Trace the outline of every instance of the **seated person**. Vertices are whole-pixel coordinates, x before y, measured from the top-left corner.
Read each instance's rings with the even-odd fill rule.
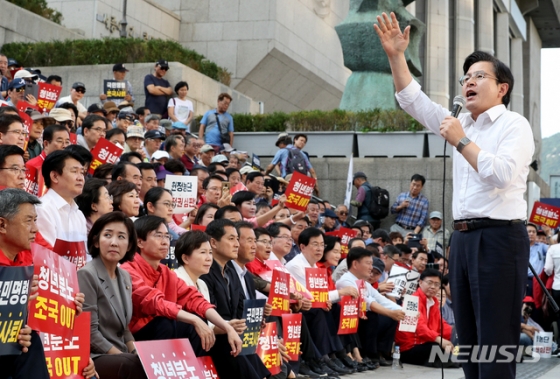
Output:
[[[112,379],[146,378],[143,368],[134,346],[134,339],[128,327],[132,314],[132,287],[130,275],[117,264],[132,260],[136,251],[136,235],[132,221],[123,212],[111,212],[99,218],[94,224],[88,236],[88,250],[93,259],[88,264],[78,271],[79,288],[84,292],[86,300],[83,310],[91,312],[90,342],[91,348],[90,353],[96,365],[96,369],[100,377]]]

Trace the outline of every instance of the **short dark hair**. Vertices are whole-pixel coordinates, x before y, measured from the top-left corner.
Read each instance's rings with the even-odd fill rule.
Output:
[[[424,255],[428,256],[428,253],[424,250],[419,250],[415,251],[412,255],[412,258],[415,259],[417,259],[418,255],[421,254],[426,254]]]
[[[120,158],[120,162],[130,162],[130,158],[132,157],[136,157],[137,158],[141,161],[143,161],[143,159],[140,153],[133,151],[135,152],[130,151],[132,152],[129,152],[122,154]]]
[[[121,134],[124,135],[126,142],[127,136],[126,134],[122,129],[118,128],[113,128],[106,132],[105,138],[108,140],[117,134]]]
[[[233,203],[239,208],[243,202],[250,201],[251,201],[257,196],[253,193],[249,191],[239,191],[233,195],[231,201]]]
[[[181,172],[183,174],[185,173],[186,169],[185,165],[179,160],[177,159],[170,159],[164,164],[164,168],[168,171],[169,171],[173,173],[177,172]]]
[[[116,181],[119,176],[123,178],[126,176],[127,165],[128,166],[136,167],[136,165],[128,161],[123,161],[121,160],[118,164],[114,166],[111,174],[112,178],[112,181]]]
[[[182,265],[186,264],[183,258],[184,255],[191,256],[194,250],[200,248],[203,243],[211,241],[210,240],[209,236],[204,232],[196,230],[197,231],[192,231],[182,234],[178,239],[175,246],[175,255],[178,261]]]
[[[392,241],[389,235],[386,230],[382,229],[375,229],[371,234],[371,238],[374,239],[381,238],[381,241],[385,243],[389,243],[392,244]]]
[[[149,108],[143,107],[138,107],[135,111],[136,114],[140,116],[140,115],[144,116],[145,114],[145,110]]]
[[[103,121],[105,125],[106,123],[106,119],[105,117],[94,114],[89,114],[89,115],[85,117],[82,123],[82,135],[84,134],[84,130],[86,129],[90,129],[93,127],[94,123],[98,121]]]
[[[260,173],[262,172],[254,171],[256,172],[251,172],[247,174],[246,178],[246,182],[253,182],[255,178],[259,177],[263,177],[264,179],[264,174]]]
[[[211,162],[207,167],[210,173],[214,173],[221,169],[225,170],[225,166],[224,163],[220,162]],[[224,170],[223,173],[227,174]]]
[[[248,228],[252,230],[254,229],[254,225],[253,224],[246,221],[239,221],[235,223],[236,232],[237,231],[239,236],[240,234],[241,236],[241,229],[246,228]]]
[[[155,203],[160,200],[160,199],[165,192],[170,193],[168,194],[172,195],[171,191],[167,189],[160,187],[153,187],[148,190],[144,196],[144,201],[145,213],[149,215],[148,208],[148,203],[152,203],[155,207]]]
[[[41,168],[41,172],[43,176],[45,185],[47,188],[51,188],[51,182],[50,173],[53,171],[62,176],[64,166],[67,159],[74,159],[80,163],[83,166],[86,162],[84,161],[82,156],[71,150],[63,150],[54,151],[47,156],[46,157]]]
[[[222,101],[224,98],[228,98],[230,101],[231,102],[233,100],[231,96],[227,93],[223,92],[225,93],[220,93],[218,97],[218,101]]]
[[[108,192],[113,198],[113,206],[115,210],[120,209],[120,205],[122,200],[122,196],[127,193],[138,189],[134,183],[124,180],[113,180],[107,187]]]
[[[56,75],[49,75],[51,76],[47,77],[46,83],[51,84],[52,84],[52,81],[56,81],[61,83],[62,85],[62,78],[60,76]]]
[[[411,254],[412,252],[411,248],[405,244],[398,244],[394,246],[400,250],[400,254],[401,256],[404,254]]]
[[[70,102],[66,102],[56,107],[59,108],[66,109],[71,111],[74,115],[74,118],[77,118],[79,114],[79,112],[77,108],[74,104]]]
[[[63,131],[67,133],[69,133],[67,128],[65,126],[58,124],[54,124],[47,126],[43,131],[43,145],[45,141],[52,142],[55,133]]]
[[[324,238],[325,247],[324,248],[323,255],[319,261],[320,262],[325,262],[326,260],[326,255],[329,251],[333,250],[336,245],[336,243],[341,243],[341,241],[340,237],[332,236],[325,235]]]
[[[358,261],[365,257],[371,257],[373,256],[373,252],[365,248],[357,247],[350,249],[347,256],[347,266],[350,270],[354,261]]]
[[[204,180],[202,184],[203,189],[207,190],[210,181],[213,179],[218,180],[221,182],[225,181],[224,180],[223,178],[217,175],[211,175],[205,179]]]
[[[176,135],[170,135],[169,138],[168,136],[164,142],[164,147],[165,151],[169,153],[171,148],[177,145],[177,140],[180,139],[184,140],[183,136],[179,134],[174,134]]]
[[[23,121],[19,115],[7,114],[0,114],[0,133],[5,134],[6,134],[9,129],[10,125],[16,122],[20,122],[23,126]]]
[[[293,141],[295,141],[301,137],[305,138],[307,144],[308,138],[306,134],[299,133],[294,136]]]
[[[392,245],[385,245],[383,249],[383,253],[387,256],[391,258],[393,258],[396,254],[396,256],[400,256],[400,250],[396,247]]]
[[[197,176],[199,171],[201,171],[205,172],[209,174],[209,172],[207,168],[203,166],[194,166],[192,170],[191,170],[189,175],[192,176]]]
[[[313,227],[309,227],[309,228],[303,230],[300,234],[298,238],[298,245],[302,245],[306,246],[310,243],[310,239],[316,237],[323,236],[323,240],[325,236],[325,235],[323,231],[317,228]]]
[[[21,156],[23,158],[24,153],[25,153],[23,149],[16,145],[0,145],[0,167],[4,165],[5,161],[8,156],[17,155]]]
[[[491,63],[493,65],[494,73],[497,79],[498,83],[504,83],[508,84],[508,90],[506,94],[502,97],[502,103],[507,107],[510,101],[510,97],[514,84],[514,78],[512,73],[509,67],[498,59],[492,55],[482,51],[475,51],[468,56],[465,60],[463,66],[463,71],[465,75],[471,66],[475,63],[482,61]]]
[[[215,219],[207,225],[205,232],[212,238],[218,241],[225,235],[225,228],[229,226],[235,228],[235,223],[228,219]]]
[[[402,240],[404,240],[404,239],[401,233],[399,232],[394,231],[389,233],[389,237],[391,240],[399,238]]]
[[[226,213],[229,212],[236,212],[240,214],[242,214],[241,213],[237,207],[232,205],[228,205],[218,209],[214,216],[214,219],[217,220],[222,219],[224,218]]]
[[[12,106],[2,106],[4,107],[0,107],[0,115],[10,112],[18,114],[18,110],[16,107]]]
[[[240,171],[236,168],[232,167],[227,167],[225,171],[229,181],[230,174],[231,175],[236,172],[240,174],[241,177],[241,175]]]
[[[257,213],[262,210],[262,209],[267,208],[270,210],[272,207],[268,202],[264,201],[259,201],[256,205],[256,211]]]
[[[291,232],[291,228],[287,225],[282,223],[276,222],[267,226],[266,229],[269,231],[272,238],[276,238],[280,233],[280,229],[282,228],[289,229],[287,230]]]
[[[83,161],[82,165],[88,164],[93,160],[93,156],[90,151],[86,148],[80,145],[70,145],[63,149],[69,151],[70,151],[81,157]]]
[[[217,211],[221,208],[216,205],[217,204],[209,203],[205,203],[198,209],[197,214],[193,222],[194,225],[200,225],[202,219],[208,210],[213,208]]]
[[[91,206],[99,202],[99,189],[107,185],[107,181],[102,179],[92,178],[85,182],[82,193],[74,199],[76,203],[77,203],[78,207],[85,217],[89,218],[94,211]]]
[[[107,175],[111,175],[111,173],[115,165],[110,163],[104,163],[95,169],[93,174],[93,178],[96,178],[105,180],[107,177]]]
[[[365,243],[363,239],[361,238],[355,237],[357,238],[353,238],[349,240],[348,244],[348,248],[352,248],[352,245],[355,243],[353,242],[359,241],[363,242],[365,246]]]
[[[380,245],[378,243],[372,242],[366,245],[366,249],[370,250],[375,257],[380,257],[379,249]]]
[[[255,229],[255,234],[257,239],[260,238],[261,235],[266,235],[272,238],[271,234],[266,228],[260,227]]]
[[[187,82],[185,81],[180,81],[175,85],[174,89],[175,93],[179,94],[178,93],[178,91],[182,88],[186,86],[188,91],[189,89],[189,87]]]
[[[148,233],[152,231],[157,230],[161,224],[164,224],[167,229],[167,225],[164,219],[160,217],[152,215],[146,215],[148,216],[143,216],[136,219],[134,223],[134,227],[136,231],[137,238],[146,241]],[[140,253],[140,249],[138,247],[137,251]]]
[[[420,276],[420,280],[424,281],[423,280],[428,277],[437,277],[441,280],[440,281],[442,280],[442,276],[440,272],[438,270],[431,268],[427,268],[422,272]]]
[[[131,220],[124,213],[116,211],[101,216],[93,225],[88,235],[88,251],[92,258],[97,258],[100,254],[100,248],[94,245],[99,242],[101,232],[106,225],[111,223],[118,222],[123,223],[126,227],[128,233],[129,243],[126,254],[119,262],[120,264],[133,260],[137,247],[137,238],[134,226]]]
[[[142,162],[137,164],[136,163],[136,167],[142,172],[142,170],[154,170],[155,172],[155,168],[153,164],[151,163],[146,162]]]
[[[424,185],[426,180],[425,177],[419,174],[413,174],[411,178],[411,182],[414,181],[419,181],[422,183],[422,187]]]

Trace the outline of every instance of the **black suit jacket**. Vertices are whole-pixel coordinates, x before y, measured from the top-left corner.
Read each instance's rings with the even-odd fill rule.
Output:
[[[247,271],[243,278],[244,279],[249,297],[248,299],[256,299],[256,295],[254,281],[253,277],[251,273]],[[230,261],[227,265],[230,269],[230,273],[232,274],[232,279],[241,289],[241,295],[243,296],[243,300],[246,299],[243,288],[233,262],[234,261]]]
[[[227,264],[225,268],[225,274],[229,279],[223,278],[221,266],[214,260],[210,269],[209,273],[200,277],[207,285],[209,290],[210,300],[212,304],[216,305],[216,310],[224,320],[238,319],[242,319],[244,296],[240,281],[236,280],[237,276],[234,268]]]

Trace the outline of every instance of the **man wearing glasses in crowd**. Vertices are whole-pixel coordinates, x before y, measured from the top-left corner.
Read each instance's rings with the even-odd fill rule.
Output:
[[[144,87],[146,99],[145,103],[145,107],[149,109],[151,114],[157,114],[163,116],[167,111],[167,96],[171,96],[173,93],[170,83],[164,78],[169,68],[168,62],[165,60],[159,60],[156,64],[154,74],[148,74],[144,79]]]
[[[0,117],[0,145],[16,145],[23,149],[24,147],[26,138],[28,134],[25,129],[22,120],[19,116],[10,114],[2,114]]]
[[[79,101],[85,96],[86,90],[85,85],[81,82],[75,82],[72,86],[69,96],[66,96],[59,99],[54,107],[58,107],[65,103],[72,103],[77,107],[79,120],[77,120],[78,124],[81,125],[81,121],[87,116],[87,110],[83,104]]]

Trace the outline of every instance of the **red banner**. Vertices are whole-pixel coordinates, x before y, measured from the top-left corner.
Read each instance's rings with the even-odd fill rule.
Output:
[[[39,82],[38,85],[39,89],[38,92],[37,105],[42,113],[46,112],[50,112],[55,105],[61,93],[62,87],[57,86],[42,82]]]
[[[68,261],[51,251],[33,242],[31,248],[34,264],[34,274],[39,276],[39,286],[38,297],[29,303],[29,314],[28,325],[34,330],[56,335],[66,339],[71,339],[74,334],[76,309],[74,298],[75,294],[79,292],[79,288],[76,270],[76,265]]]
[[[540,202],[535,202],[531,215],[528,222],[533,223],[539,225],[547,226],[553,229],[557,227],[560,217],[560,208]]]
[[[143,367],[148,379],[195,378],[193,377],[206,378],[204,372],[200,365],[196,356],[188,339],[173,339],[169,340],[136,341],[134,344]]]
[[[88,171],[92,175],[96,168],[102,164],[107,163],[115,163],[120,156],[124,152],[122,148],[101,137],[91,152],[93,159]]]
[[[77,134],[75,133],[70,133],[70,141],[72,145],[76,145],[77,143]]]
[[[44,183],[44,179],[42,175],[41,170],[29,165],[26,165],[27,171],[26,178],[24,186],[25,191],[38,197],[42,196],[46,193],[48,189]]]
[[[76,265],[78,270],[79,269],[86,265],[86,249],[84,241],[68,241],[57,239],[54,244],[53,251],[65,259]]]
[[[366,318],[367,306],[366,297],[367,297],[365,281],[360,279],[356,281],[359,296],[358,299],[359,314],[359,318]]]
[[[306,274],[307,289],[310,291],[313,297],[312,304],[312,308],[325,308],[329,299],[328,288],[328,276],[326,268],[305,268]]]
[[[285,190],[285,194],[287,198],[285,205],[289,208],[302,211],[306,211],[307,207],[315,186],[316,180],[312,178],[295,171],[292,175],[290,182]]]
[[[350,296],[342,296],[340,300],[340,309],[341,307],[340,315],[339,328],[337,334],[352,334],[357,333],[358,327],[359,299],[354,299]]]
[[[219,379],[218,376],[217,372],[212,359],[210,356],[204,356],[200,357],[197,357],[198,362],[204,374],[200,379],[208,378],[209,379]]]
[[[38,107],[33,105],[32,105],[26,101],[22,100],[21,100],[17,102],[16,107],[19,113],[20,112],[24,112],[24,113],[30,108],[39,111]]]
[[[302,323],[302,313],[296,313],[294,314],[286,314],[282,315],[283,335],[284,344],[286,348],[291,361],[298,361],[300,352],[301,325]]]
[[[75,332],[71,339],[65,340],[63,338],[53,334],[41,333],[41,337],[45,353],[45,359],[50,378],[55,379],[83,379],[82,372],[89,363],[90,351],[90,328],[91,316],[90,312],[83,312],[75,321]]]
[[[341,259],[346,259],[348,252],[348,244],[351,239],[356,237],[358,232],[348,228],[342,227],[335,231],[324,233],[327,235],[338,237],[341,239]]]
[[[277,338],[277,326],[276,322],[270,322],[264,327],[259,338],[259,343],[256,354],[260,357],[263,363],[273,376],[280,373],[281,369],[281,357],[278,349]]]
[[[193,224],[191,226],[191,230],[194,231],[200,231],[205,232],[206,228],[206,226],[199,225]]]
[[[271,316],[280,316],[285,313],[289,313],[289,282],[290,274],[282,272],[278,270],[273,270],[272,279],[268,298],[267,303],[272,305],[272,309]]]
[[[247,191],[247,187],[241,182],[238,182],[236,185],[230,188],[230,193],[232,196],[236,193],[240,191]]]

